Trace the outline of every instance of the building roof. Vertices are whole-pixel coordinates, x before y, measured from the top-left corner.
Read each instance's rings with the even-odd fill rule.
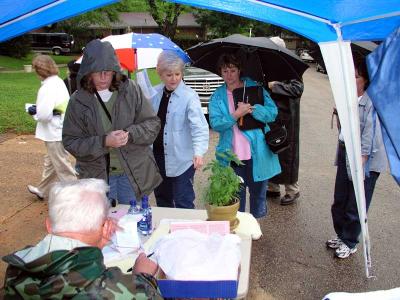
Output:
[[[121,13],[119,17],[121,22],[131,27],[158,27],[157,23],[154,20],[150,13],[146,12],[142,12],[138,13]],[[202,27],[196,21],[193,14],[187,13],[185,14],[181,14],[178,18],[178,27]]]
[[[131,12],[127,13],[120,13],[119,17],[119,21],[113,22],[110,27],[113,29],[117,29],[129,27],[134,28],[158,28],[158,26],[151,15],[147,12]],[[197,23],[192,13],[186,13],[182,14],[178,17],[178,28],[186,27],[197,28],[201,28],[201,25]],[[93,24],[88,27],[93,28],[104,28],[104,26],[97,24]]]

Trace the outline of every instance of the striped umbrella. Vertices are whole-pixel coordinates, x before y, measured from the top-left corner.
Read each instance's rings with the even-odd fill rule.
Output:
[[[131,72],[138,69],[152,68],[156,67],[158,55],[164,50],[170,50],[174,51],[182,58],[185,63],[190,62],[190,59],[184,51],[168,38],[160,34],[154,33],[145,34],[131,33],[119,35],[111,35],[104,38],[101,40],[110,42],[115,50],[121,65],[121,67]]]

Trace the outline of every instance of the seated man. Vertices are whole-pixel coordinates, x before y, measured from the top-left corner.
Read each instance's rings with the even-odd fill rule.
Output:
[[[51,190],[49,197],[49,216],[46,220],[46,226],[49,234],[35,246],[27,248],[4,257],[4,261],[9,264],[6,272],[5,287],[5,299],[36,299],[61,298],[98,299],[135,299],[139,296],[143,299],[162,299],[157,288],[156,282],[152,276],[156,273],[158,266],[143,254],[138,257],[134,267],[133,275],[123,274],[119,268],[106,268],[104,264],[101,249],[107,242],[116,229],[116,225],[112,220],[107,218],[109,206],[106,194],[109,188],[103,180],[95,179],[83,179],[78,181],[57,183]]]

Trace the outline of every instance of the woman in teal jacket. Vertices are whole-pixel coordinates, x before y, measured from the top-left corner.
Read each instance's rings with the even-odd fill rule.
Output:
[[[246,203],[246,187],[249,187],[250,199],[250,212],[254,217],[259,218],[265,216],[267,211],[266,200],[266,196],[267,180],[281,172],[278,156],[270,150],[265,141],[264,134],[262,129],[256,129],[241,131],[237,125],[237,119],[250,113],[256,120],[266,123],[274,121],[277,115],[277,108],[267,92],[263,88],[264,100],[264,105],[257,104],[253,106],[247,103],[239,102],[236,110],[234,106],[232,92],[234,89],[246,86],[255,86],[257,83],[248,78],[241,78],[240,75],[241,66],[237,58],[231,54],[224,54],[219,58],[218,65],[218,69],[225,83],[215,91],[211,98],[209,105],[210,126],[219,133],[219,141],[215,151],[218,153],[223,153],[230,150],[242,161],[243,165],[232,165],[237,175],[241,176],[244,181],[244,187],[240,193],[240,211],[245,211]],[[267,123],[264,131],[270,131]]]

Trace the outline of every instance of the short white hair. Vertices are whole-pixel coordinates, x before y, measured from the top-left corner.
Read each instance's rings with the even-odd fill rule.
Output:
[[[49,196],[49,216],[52,233],[69,232],[88,232],[98,230],[103,224],[108,214],[109,206],[107,195],[109,188],[104,180],[90,178],[92,179],[82,179],[73,181],[61,182],[54,185],[50,191]],[[93,193],[97,194],[97,197],[93,197]]]
[[[270,40],[276,44],[277,45],[281,47],[286,48],[286,45],[284,40],[278,36],[273,36],[275,37],[270,37]]]
[[[157,72],[160,74],[167,71],[174,71],[178,70],[183,73],[184,69],[184,63],[181,57],[179,57],[175,51],[169,50],[164,50],[159,54],[157,62]]]

